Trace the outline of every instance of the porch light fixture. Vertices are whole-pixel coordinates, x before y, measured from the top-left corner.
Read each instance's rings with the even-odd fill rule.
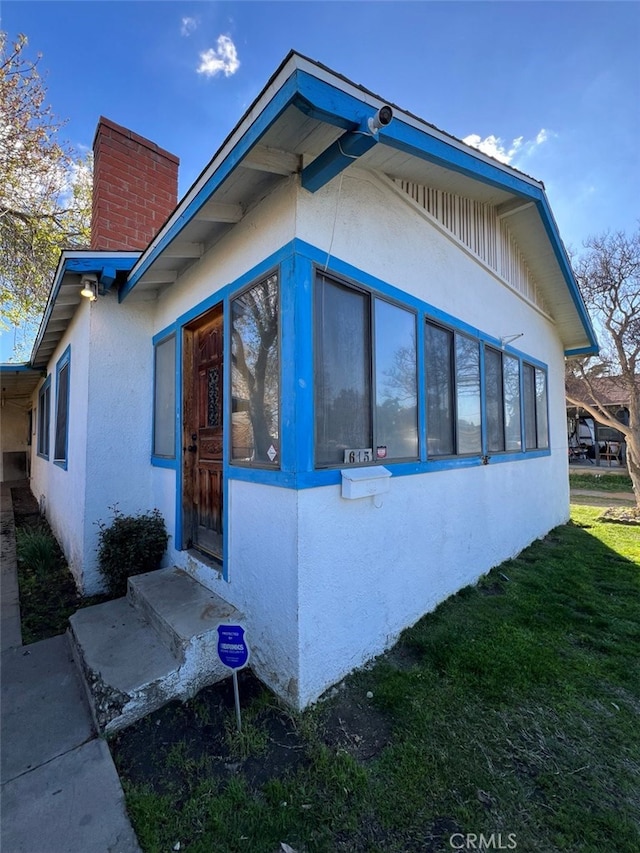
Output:
[[[82,288],[80,292],[80,296],[87,298],[91,301],[96,301],[98,293],[98,281],[96,276],[83,276],[81,280]]]

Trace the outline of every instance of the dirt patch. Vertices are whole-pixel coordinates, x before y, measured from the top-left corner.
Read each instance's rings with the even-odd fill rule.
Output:
[[[184,792],[186,797],[194,785],[205,779],[226,782],[236,776],[242,776],[252,790],[257,793],[270,779],[280,779],[297,770],[306,760],[304,745],[293,718],[259,680],[248,669],[237,673],[241,706],[242,734],[237,731],[232,678],[202,690],[186,703],[172,702],[111,738],[109,744],[119,773],[131,783],[146,786],[158,794]]]
[[[40,519],[40,514],[38,502],[28,486],[11,487],[11,495],[13,508],[14,518],[16,526],[36,526]]]
[[[360,762],[364,763],[376,757],[390,742],[392,735],[392,729],[389,717],[373,705],[373,695],[369,696],[357,685],[347,685],[343,682],[335,691],[334,695],[317,709],[320,735],[325,744],[335,751],[344,751]]]

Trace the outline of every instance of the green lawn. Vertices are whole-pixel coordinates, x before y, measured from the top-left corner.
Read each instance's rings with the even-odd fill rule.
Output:
[[[377,851],[383,853],[452,851],[468,833],[493,839],[493,849],[580,853],[638,853],[640,842],[640,528],[598,522],[599,509],[574,506],[571,523],[556,530],[492,572],[475,587],[466,588],[403,634],[400,643],[374,666],[353,676],[334,698],[297,717],[286,714],[266,692],[245,701],[243,738],[233,731],[233,701],[224,705],[226,728],[222,735],[212,725],[212,692],[151,718],[118,737],[111,745],[125,785],[128,807],[145,852],[179,849],[203,853],[275,853],[283,842],[297,851]],[[288,738],[296,760],[279,766],[270,747]],[[136,739],[152,774],[142,779],[134,760]]]
[[[570,489],[594,490],[612,492],[632,492],[632,485],[631,478],[626,474],[596,473],[575,473],[569,472]]]

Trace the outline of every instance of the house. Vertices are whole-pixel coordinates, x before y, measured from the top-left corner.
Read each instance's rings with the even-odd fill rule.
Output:
[[[576,406],[567,401],[567,426],[570,461],[589,462],[598,466],[605,460],[610,468],[612,464],[622,467],[626,466],[626,442],[624,433],[614,427],[616,422],[624,427],[629,425],[632,390],[626,386],[622,375],[592,377],[590,381],[599,402],[595,401],[590,392],[579,379],[575,378],[567,381],[567,392],[576,397],[592,408],[602,411],[603,415],[611,418],[609,423],[596,421],[588,411],[580,406]],[[640,379],[636,379],[636,389],[640,390]]]
[[[98,591],[97,521],[108,521],[114,504],[124,513],[160,509],[171,536],[165,565],[176,567],[242,614],[254,672],[289,703],[303,708],[352,670],[390,646],[400,633],[441,601],[569,518],[564,380],[564,356],[595,352],[598,346],[541,182],[485,155],[316,62],[290,52],[179,204],[174,203],[178,158],[105,118],[96,132],[93,248],[62,255],[29,366],[42,374],[33,396],[31,484],[63,546],[81,590]]]

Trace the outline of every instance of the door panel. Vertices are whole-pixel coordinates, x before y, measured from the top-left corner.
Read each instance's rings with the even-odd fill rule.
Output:
[[[216,557],[222,557],[223,529],[223,320],[222,306],[217,306],[185,330],[184,399],[185,420],[184,427],[185,446],[183,503],[187,543]]]

